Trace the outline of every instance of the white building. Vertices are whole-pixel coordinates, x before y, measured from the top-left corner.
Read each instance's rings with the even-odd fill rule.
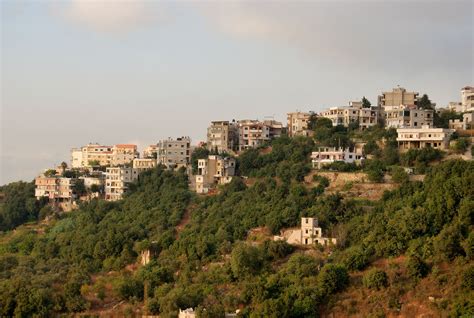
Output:
[[[361,153],[357,153],[349,150],[348,148],[324,147],[319,147],[317,151],[312,152],[311,156],[313,168],[321,169],[325,165],[327,165],[338,161],[348,163],[359,163],[364,159]]]
[[[48,198],[51,202],[69,202],[73,201],[76,197],[75,189],[76,179],[72,178],[68,178],[56,176],[47,177],[43,175],[35,178],[35,196],[37,200],[38,200],[44,197]]]
[[[449,148],[450,135],[455,131],[451,129],[439,128],[431,128],[427,126],[425,126],[418,128],[401,128],[397,129],[397,138],[398,144],[400,151],[405,151],[411,149],[416,149],[427,148],[431,147],[436,149],[445,150]]]
[[[473,129],[474,116],[474,112],[463,113],[463,119],[461,120],[457,119],[453,120],[449,120],[449,127],[450,129],[461,130]]]
[[[433,127],[434,111],[430,109],[420,109],[414,105],[401,105],[397,106],[385,106],[383,111],[385,123],[385,128],[415,128],[425,126]]]
[[[115,166],[129,164],[134,158],[138,158],[137,146],[129,144],[119,144],[112,146],[100,145],[96,143],[92,144],[89,144],[80,148],[75,148],[71,149],[71,168],[89,168],[93,166]]]
[[[322,229],[318,226],[318,222],[316,218],[304,217],[301,220],[301,228],[296,230],[289,230],[285,231],[279,236],[274,236],[274,240],[286,240],[289,244],[300,245],[312,245],[316,243],[326,246],[329,244],[337,244],[337,239],[333,238],[323,237],[322,233]]]
[[[349,124],[358,122],[360,129],[365,129],[369,127],[374,126],[378,123],[380,112],[379,108],[375,106],[371,106],[370,108],[363,108],[360,103],[356,103],[352,102],[349,106],[332,107],[320,113],[320,116],[327,118],[331,120],[334,126],[341,125],[348,128]]]
[[[461,96],[462,112],[470,112],[474,111],[474,87],[472,86],[466,86],[461,89]]]
[[[184,310],[181,310],[180,308],[178,318],[197,318],[196,313],[193,308],[188,308]]]
[[[312,113],[308,112],[302,112],[299,111],[287,113],[287,132],[289,137],[296,136],[309,136],[309,131],[308,126]]]
[[[211,188],[218,184],[220,185],[230,183],[235,173],[236,162],[234,158],[227,157],[225,158],[215,155],[211,155],[206,159],[198,159],[198,169],[196,177],[196,193],[207,193],[209,190]]]
[[[170,138],[166,140],[161,140],[158,144],[158,163],[164,165],[169,168],[175,168],[186,167],[190,164],[191,150],[191,141],[190,137],[182,137],[174,139]]]
[[[123,194],[128,190],[128,185],[138,179],[139,171],[130,167],[109,167],[106,169],[105,190],[105,199],[109,201],[114,201],[122,199]]]

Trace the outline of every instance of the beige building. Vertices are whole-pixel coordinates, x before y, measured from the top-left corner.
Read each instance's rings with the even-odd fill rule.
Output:
[[[130,167],[107,167],[105,175],[106,175],[105,182],[105,199],[109,201],[114,201],[122,199],[123,194],[128,190],[129,184],[137,180],[138,180],[139,171]]]
[[[449,120],[449,127],[450,129],[461,130],[473,129],[474,117],[474,112],[463,113],[463,119],[461,120],[457,119],[453,120]]]
[[[207,130],[207,146],[208,150],[212,151],[216,149],[220,153],[224,152],[228,152],[236,150],[239,139],[238,134],[238,126],[234,122],[224,121],[212,121],[210,125]]]
[[[225,158],[215,155],[211,155],[206,159],[198,159],[198,169],[196,177],[196,193],[206,193],[213,187],[218,184],[226,184],[230,182],[235,174],[236,162],[234,158],[227,157]]]
[[[390,92],[382,92],[382,95],[378,96],[378,105],[383,107],[388,106],[411,105],[416,105],[418,100],[419,92],[407,92],[405,88],[399,87],[395,88]]]
[[[149,158],[143,159],[137,158],[133,160],[132,167],[138,171],[140,173],[146,170],[151,169],[157,166],[157,161],[158,160]]]
[[[35,196],[38,200],[44,197],[48,198],[50,201],[59,202],[69,202],[73,201],[76,197],[74,190],[76,179],[56,176],[50,177],[40,176],[35,179]]]
[[[154,144],[146,147],[143,151],[143,158],[150,159],[156,159],[157,157],[158,149],[158,145]]]
[[[311,156],[313,169],[314,168],[320,169],[326,165],[336,162],[355,163],[361,163],[364,159],[362,153],[358,153],[351,151],[347,148],[323,147],[319,147],[318,151],[312,152]]]
[[[321,117],[329,118],[332,122],[334,126],[342,125],[348,128],[349,124],[359,122],[359,129],[365,129],[369,127],[377,125],[378,121],[379,121],[380,111],[378,107],[372,106],[369,108],[363,108],[360,103],[355,103],[348,106],[332,107],[320,113]]]
[[[158,144],[158,163],[164,165],[169,168],[175,168],[186,167],[190,164],[191,150],[191,139],[188,137],[182,137],[174,139],[170,138],[166,140],[161,140]]]
[[[301,228],[296,230],[289,230],[285,231],[279,236],[274,236],[274,240],[286,240],[289,244],[300,245],[312,245],[318,243],[324,246],[331,244],[337,244],[337,239],[331,238],[323,237],[322,233],[322,229],[318,226],[318,222],[316,218],[307,217],[303,217],[301,220]]]
[[[89,144],[80,148],[73,148],[71,151],[71,168],[89,168],[93,166],[115,166],[129,164],[133,159],[138,157],[137,146],[128,144],[118,144],[114,146],[110,146],[95,144]]]
[[[384,119],[386,128],[416,128],[420,127],[425,126],[433,127],[434,111],[430,109],[420,109],[413,105],[400,105],[398,106],[388,106],[384,107]]]
[[[181,310],[180,308],[178,318],[195,318],[197,317],[197,313],[195,312],[193,308],[188,308],[184,310]]]
[[[239,134],[239,151],[260,146],[274,138],[281,136],[281,134],[283,127],[281,123],[273,120],[268,120],[262,122],[258,120],[238,120]]]
[[[400,128],[396,130],[398,135],[397,139],[400,151],[405,151],[411,149],[418,149],[431,147],[436,149],[445,150],[449,148],[449,144],[450,136],[455,131],[451,129],[439,128],[431,128],[427,126],[416,128]]]
[[[472,86],[466,86],[461,89],[461,96],[462,112],[470,112],[474,111],[474,87]]]
[[[298,136],[309,136],[309,131],[308,126],[312,113],[308,112],[301,112],[296,112],[287,113],[287,132],[289,137]]]

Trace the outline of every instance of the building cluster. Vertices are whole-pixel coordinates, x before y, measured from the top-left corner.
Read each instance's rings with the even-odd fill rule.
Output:
[[[421,108],[419,93],[407,91],[400,86],[378,96],[377,105],[372,107],[367,101],[352,101],[346,106],[331,107],[318,113],[298,111],[287,113],[286,126],[273,119],[259,120],[249,119],[226,121],[212,121],[208,127],[205,145],[211,154],[206,158],[199,159],[191,184],[197,193],[207,193],[219,185],[229,183],[236,174],[236,162],[234,156],[247,149],[259,147],[284,134],[290,137],[303,136],[311,136],[313,132],[312,124],[318,118],[324,117],[330,120],[333,126],[339,125],[364,130],[376,125],[397,129],[397,139],[400,151],[429,147],[444,150],[448,148],[452,133],[456,130],[472,129],[474,117],[474,87],[466,86],[461,89],[461,102],[450,102],[445,111],[456,111],[462,119],[449,120],[449,129],[435,127],[435,114],[441,110],[435,110],[435,103],[428,107]],[[37,177],[35,194],[38,199],[46,198],[53,202],[69,202],[79,199],[88,199],[97,197],[112,201],[121,199],[132,183],[137,181],[143,171],[162,165],[170,169],[184,168],[191,174],[191,156],[194,148],[189,137],[182,137],[165,139],[145,148],[141,157],[135,144],[118,144],[110,146],[93,143],[77,148],[72,149],[69,168],[63,165],[57,169],[55,173],[45,173]],[[334,162],[359,163],[365,160],[361,145],[352,149],[337,147],[320,147],[311,154],[312,166],[319,169]]]

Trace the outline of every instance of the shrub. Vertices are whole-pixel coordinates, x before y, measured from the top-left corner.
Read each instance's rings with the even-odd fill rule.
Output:
[[[409,277],[414,278],[422,278],[426,276],[429,272],[429,268],[427,264],[421,259],[419,257],[413,256],[408,259],[406,266],[407,266],[407,273]]]
[[[365,274],[363,279],[363,283],[366,288],[375,289],[379,290],[385,287],[387,287],[388,283],[388,277],[385,271],[374,268]]]
[[[392,179],[394,182],[401,183],[407,182],[409,180],[408,175],[402,167],[393,167],[391,173]]]
[[[323,293],[323,294],[328,295],[341,290],[345,288],[349,282],[349,276],[347,271],[345,267],[341,265],[335,264],[326,264],[322,269],[318,276],[318,286]]]
[[[452,147],[453,151],[456,153],[460,154],[465,153],[470,143],[468,138],[460,138],[458,139],[457,139]]]
[[[465,271],[462,276],[462,286],[470,290],[474,290],[474,265],[470,265]]]

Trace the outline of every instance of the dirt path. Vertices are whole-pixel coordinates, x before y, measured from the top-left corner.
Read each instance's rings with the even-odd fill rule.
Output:
[[[179,234],[184,230],[185,226],[189,223],[192,212],[196,207],[195,205],[190,205],[192,206],[188,206],[180,222],[176,227],[176,239],[180,238],[179,237]]]

